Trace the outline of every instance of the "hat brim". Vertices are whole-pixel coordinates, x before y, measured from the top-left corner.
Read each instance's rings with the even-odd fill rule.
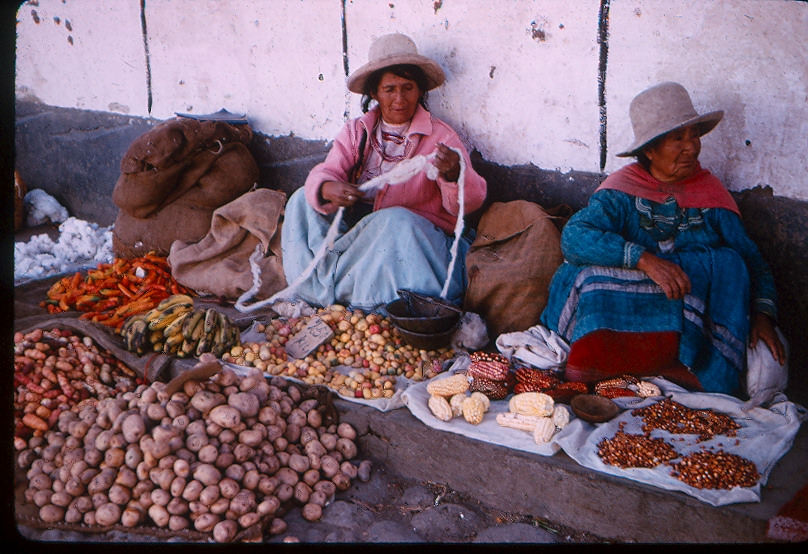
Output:
[[[724,110],[716,110],[688,120],[665,131],[657,134],[649,138],[640,138],[627,150],[616,154],[617,157],[634,157],[648,144],[670,132],[686,127],[694,125],[699,125],[700,137],[711,131],[722,119],[724,114]]]
[[[424,71],[427,79],[427,91],[440,86],[445,80],[445,75],[441,67],[435,62],[427,57],[416,54],[406,54],[393,56],[367,63],[356,70],[348,77],[347,83],[347,87],[349,91],[360,94],[364,93],[364,88],[367,78],[374,72],[383,68],[401,64],[410,64],[418,66]]]

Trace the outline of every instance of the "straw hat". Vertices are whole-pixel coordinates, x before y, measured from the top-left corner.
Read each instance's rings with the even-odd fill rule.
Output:
[[[640,93],[631,101],[629,112],[635,137],[633,145],[625,151],[615,155],[619,157],[628,157],[637,155],[642,148],[656,138],[676,129],[698,124],[699,136],[703,136],[714,128],[723,117],[723,110],[714,111],[699,115],[694,108],[687,90],[680,84],[673,82],[663,82]]]
[[[428,91],[444,83],[445,77],[444,72],[436,62],[424,56],[418,54],[416,45],[408,36],[398,33],[394,33],[381,36],[373,41],[369,49],[368,62],[356,70],[348,77],[347,86],[350,91],[361,94],[368,76],[378,69],[399,64],[411,64],[419,66],[426,74],[428,85]]]

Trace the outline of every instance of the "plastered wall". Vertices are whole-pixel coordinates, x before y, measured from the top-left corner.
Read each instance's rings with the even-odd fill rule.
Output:
[[[435,58],[447,73],[447,84],[429,94],[430,109],[453,126],[485,159],[503,165],[532,164],[540,168],[608,173],[627,162],[613,155],[631,143],[633,136],[627,116],[629,100],[642,89],[663,80],[677,80],[689,89],[698,110],[725,109],[725,120],[703,140],[701,161],[736,191],[769,184],[777,195],[808,201],[808,54],[808,3],[789,0],[51,0],[31,0],[22,4],[17,13],[16,90],[17,98],[36,99],[47,105],[166,119],[178,112],[207,113],[223,108],[247,114],[255,130],[267,135],[330,141],[347,118],[359,115],[359,97],[345,91],[345,75],[365,62],[371,39],[393,30],[408,33],[424,54]]]

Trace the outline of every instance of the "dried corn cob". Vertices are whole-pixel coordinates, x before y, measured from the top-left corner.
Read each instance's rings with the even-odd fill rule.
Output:
[[[552,420],[548,417],[544,417],[537,423],[533,430],[533,439],[536,444],[540,444],[548,442],[552,437],[556,429]]]
[[[469,355],[472,362],[487,362],[485,361],[503,363],[509,365],[509,361],[506,357],[501,354],[497,353],[493,353],[481,351],[476,351]]]
[[[479,378],[474,378],[468,388],[473,392],[480,392],[484,394],[491,400],[500,400],[505,398],[509,392],[508,388],[505,382],[499,381],[495,381]]]
[[[661,396],[661,391],[659,387],[655,384],[647,381],[640,381],[636,386],[638,395],[643,398],[655,396]]]
[[[552,412],[551,419],[553,423],[558,429],[562,429],[569,423],[570,417],[569,412],[566,407],[559,405],[555,405]]]
[[[482,422],[485,410],[485,407],[482,401],[478,397],[470,396],[463,400],[462,407],[463,418],[469,423],[476,425]]]
[[[448,421],[452,419],[452,410],[447,399],[441,396],[430,395],[428,402],[428,407],[435,417],[443,421]]]
[[[484,405],[485,410],[487,411],[490,407],[490,400],[486,395],[481,392],[477,391],[473,391],[470,396],[473,397],[479,398]]]
[[[510,368],[509,364],[495,361],[476,361],[471,363],[468,369],[467,374],[472,377],[478,377],[488,379],[495,381],[502,381],[506,379]]]
[[[611,399],[622,397],[633,397],[638,395],[634,391],[628,388],[622,387],[610,386],[612,387],[603,387],[599,390],[597,392],[598,395]]]
[[[547,419],[541,416],[531,416],[509,412],[498,413],[496,417],[496,422],[502,426],[520,430],[532,432],[535,427],[541,419]]]
[[[434,395],[446,397],[450,397],[456,394],[466,392],[469,388],[469,384],[468,377],[464,374],[459,373],[451,376],[432,381],[427,384],[427,391],[430,395]]]
[[[560,382],[557,376],[551,372],[546,370],[541,370],[522,367],[515,370],[515,376],[517,384],[514,388],[515,392],[519,388],[519,392],[539,392],[557,386]]]
[[[527,392],[514,395],[509,402],[509,411],[525,415],[547,416],[551,415],[554,407],[554,402],[552,397],[540,392]]]
[[[630,385],[636,385],[639,381],[636,377],[629,375],[623,375],[618,377],[608,379],[600,381],[595,385],[595,394],[599,393],[600,389],[616,387],[621,388],[626,388]]]
[[[581,382],[564,382],[551,389],[541,391],[553,398],[555,402],[569,402],[571,398],[579,394],[584,394],[588,392],[588,388],[586,384]]]
[[[458,417],[462,415],[462,406],[463,400],[467,397],[466,393],[459,393],[452,396],[449,401],[450,406],[454,417]]]

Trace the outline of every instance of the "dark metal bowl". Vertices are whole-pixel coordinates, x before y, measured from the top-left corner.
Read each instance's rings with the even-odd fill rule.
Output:
[[[447,330],[436,333],[420,333],[407,330],[394,323],[394,326],[402,336],[403,340],[413,347],[422,350],[435,350],[449,345],[451,338],[457,329],[457,324]]]
[[[400,298],[384,306],[388,316],[394,324],[402,330],[423,334],[442,333],[455,327],[460,319],[460,312],[438,303],[416,302],[409,302],[404,298]]]

